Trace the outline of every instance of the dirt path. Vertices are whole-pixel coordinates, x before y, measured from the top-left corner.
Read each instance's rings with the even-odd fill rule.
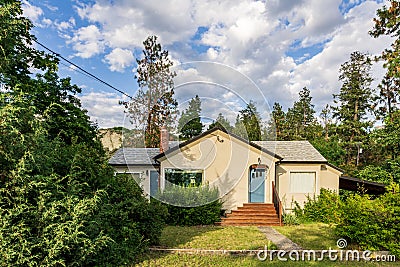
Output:
[[[298,245],[271,227],[258,227],[260,231],[266,235],[266,238],[276,245],[278,249],[287,251],[290,250],[301,250],[302,248]]]

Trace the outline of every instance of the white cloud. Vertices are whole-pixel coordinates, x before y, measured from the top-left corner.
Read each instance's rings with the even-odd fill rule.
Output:
[[[86,94],[79,97],[82,103],[83,108],[88,109],[88,114],[92,121],[96,122],[100,128],[108,128],[116,126],[130,126],[125,124],[129,122],[125,120],[124,107],[121,105],[119,105],[119,101],[122,100],[126,101],[126,97],[120,96],[114,93],[98,92],[92,92],[87,94]]]
[[[311,59],[299,65],[295,68],[290,88],[292,92],[298,92],[302,87],[307,86],[310,90],[317,108],[320,109],[325,105],[332,102],[332,94],[339,91],[340,85],[338,78],[340,65],[349,60],[351,52],[360,51],[364,53],[378,54],[390,44],[389,38],[374,39],[368,35],[368,31],[372,29],[373,23],[372,18],[379,5],[373,2],[368,1],[350,10],[346,17],[346,23],[334,31],[332,40],[326,44],[322,52]],[[383,72],[378,68],[374,68],[373,76],[379,81]]]
[[[63,32],[73,28],[76,24],[75,18],[71,17],[68,21],[56,22],[55,25],[58,31]]]
[[[40,23],[40,19],[39,19],[43,14],[43,10],[39,7],[31,5],[28,1],[23,1],[22,5],[23,11],[23,16],[24,16],[30,19],[34,24],[38,24]]]
[[[126,49],[117,48],[112,50],[112,52],[105,56],[106,63],[107,62],[110,66],[110,70],[113,71],[123,72],[123,70],[127,67],[131,66],[135,59],[131,51]]]
[[[76,11],[84,23],[59,23],[58,27],[70,32],[73,27],[72,37],[67,40],[76,52],[76,56],[87,58],[100,55],[111,71],[121,72],[131,67],[134,60],[133,52],[140,53],[143,40],[149,35],[157,35],[164,47],[168,49],[174,62],[183,62],[201,60],[214,62],[232,67],[235,71],[227,72],[228,68],[211,66],[200,66],[195,72],[189,69],[179,72],[181,80],[199,79],[226,86],[248,101],[252,99],[260,102],[264,101],[256,90],[249,89],[253,80],[270,103],[279,102],[287,109],[297,97],[299,91],[306,85],[310,90],[318,110],[332,101],[332,94],[337,92],[340,86],[338,79],[338,70],[340,65],[349,59],[350,52],[358,50],[375,54],[390,46],[389,38],[374,39],[367,34],[373,24],[372,19],[380,5],[375,1],[352,0],[345,3],[340,0],[263,1],[251,0],[214,1],[210,0],[199,1],[185,0],[163,1],[152,0],[146,1],[102,1],[98,0],[90,4],[78,4]],[[214,116],[221,110],[240,108],[240,102],[232,96],[225,95],[226,91],[202,85],[201,92],[208,100],[203,109],[207,116]],[[201,89],[194,87],[188,87],[180,91],[180,98],[184,101],[194,96]],[[230,106],[217,105],[213,99],[226,101]],[[377,78],[383,71],[374,67],[374,74]],[[319,50],[312,49],[319,44]]]
[[[103,36],[99,29],[94,25],[90,25],[85,27],[82,27],[75,31],[73,38],[67,42],[74,44],[73,45],[73,48],[78,52],[74,55],[84,58],[89,58],[93,56],[103,52],[104,46]]]

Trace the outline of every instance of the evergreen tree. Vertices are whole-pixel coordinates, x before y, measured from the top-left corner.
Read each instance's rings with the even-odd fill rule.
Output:
[[[331,107],[327,104],[323,110],[321,112],[320,116],[323,122],[323,126],[324,136],[325,141],[328,141],[329,139],[330,134],[332,131],[334,127],[334,125],[332,119],[332,112]]]
[[[177,102],[174,98],[174,84],[173,79],[177,74],[169,69],[174,65],[168,57],[168,51],[162,49],[161,44],[157,43],[157,36],[149,36],[144,42],[143,58],[136,60],[138,65],[136,77],[139,87],[138,92],[130,102],[123,102],[130,116],[131,120],[135,127],[144,130],[144,135],[145,147],[159,147],[160,143],[160,127],[171,122],[176,115]]]
[[[380,152],[386,155],[390,155],[392,159],[397,159],[400,155],[400,111],[395,111],[392,115],[392,117],[387,116],[384,122],[384,127],[380,129],[375,130],[372,134],[373,140],[383,148]]]
[[[378,114],[378,118],[383,117],[384,119],[387,115],[391,121],[393,112],[397,109],[395,105],[398,101],[400,92],[399,88],[400,82],[400,78],[390,77],[387,73],[378,86],[379,91],[379,95],[377,98],[378,102],[383,105],[379,107]]]
[[[380,94],[378,98],[378,102],[385,104],[380,109],[378,115],[384,118],[388,114],[390,119],[395,108],[394,103],[398,103],[400,91],[399,88],[400,70],[399,66],[400,56],[400,5],[398,1],[391,0],[389,9],[385,6],[377,10],[377,18],[374,18],[374,28],[368,33],[375,38],[385,35],[395,38],[390,48],[386,48],[378,58],[376,59],[384,61],[384,66],[387,70],[386,74],[379,86]]]
[[[194,98],[189,101],[189,105],[187,109],[183,112],[178,122],[178,129],[180,133],[180,136],[186,139],[189,139],[202,133],[203,123],[202,125],[200,116],[201,112],[201,101],[198,95],[197,94]]]
[[[285,140],[286,136],[286,115],[282,108],[282,107],[279,103],[275,102],[273,106],[273,109],[271,113],[271,118],[268,124],[268,130],[267,128],[268,136],[273,137],[268,139],[273,139],[274,135],[276,138],[276,140]]]
[[[258,113],[254,102],[250,101],[246,106],[246,108],[240,111],[236,120],[235,127],[235,133],[240,136],[249,140],[250,141],[254,141],[261,140],[261,119],[259,113]]]
[[[384,67],[388,69],[386,74],[388,78],[400,78],[400,67],[399,69],[400,54],[400,5],[399,1],[391,0],[390,3],[390,7],[383,6],[382,8],[377,10],[377,18],[374,18],[374,28],[368,33],[375,38],[385,35],[392,37],[395,37],[394,41],[391,45],[390,49],[388,48],[384,50],[379,58],[385,61]]]
[[[231,126],[229,121],[224,117],[222,113],[219,113],[216,119],[209,125],[208,130],[213,129],[211,128],[219,127],[224,129],[228,131],[228,132],[232,132],[233,131],[233,127]]]
[[[289,139],[294,140],[309,139],[313,137],[314,132],[309,130],[313,127],[311,127],[315,122],[314,114],[315,114],[314,106],[311,102],[312,98],[310,95],[310,91],[305,86],[299,93],[299,100],[294,102],[293,107],[288,109],[288,111],[286,115],[287,123],[291,127],[288,127],[289,135]]]
[[[354,159],[358,153],[361,143],[366,139],[367,129],[370,125],[370,123],[367,119],[368,111],[371,111],[373,96],[373,92],[370,86],[372,79],[370,75],[371,62],[368,56],[357,51],[352,53],[349,61],[341,65],[339,79],[342,83],[339,94],[334,95],[334,102],[338,105],[333,108],[333,117],[337,119],[339,123],[338,128],[338,133],[340,134],[340,138],[344,141],[344,145],[347,151],[347,163]]]
[[[236,118],[234,127],[233,129],[233,133],[238,136],[239,136],[248,140],[248,134],[246,130],[245,126],[241,118],[239,113]]]

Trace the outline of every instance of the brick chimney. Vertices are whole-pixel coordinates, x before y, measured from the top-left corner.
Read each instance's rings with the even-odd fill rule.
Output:
[[[163,153],[169,149],[169,134],[167,128],[164,126],[163,125],[160,129],[160,153]]]

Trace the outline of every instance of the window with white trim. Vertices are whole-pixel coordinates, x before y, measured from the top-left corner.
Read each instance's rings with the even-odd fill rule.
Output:
[[[316,173],[314,172],[290,172],[290,192],[293,193],[306,193],[313,194],[315,193],[316,181]]]

